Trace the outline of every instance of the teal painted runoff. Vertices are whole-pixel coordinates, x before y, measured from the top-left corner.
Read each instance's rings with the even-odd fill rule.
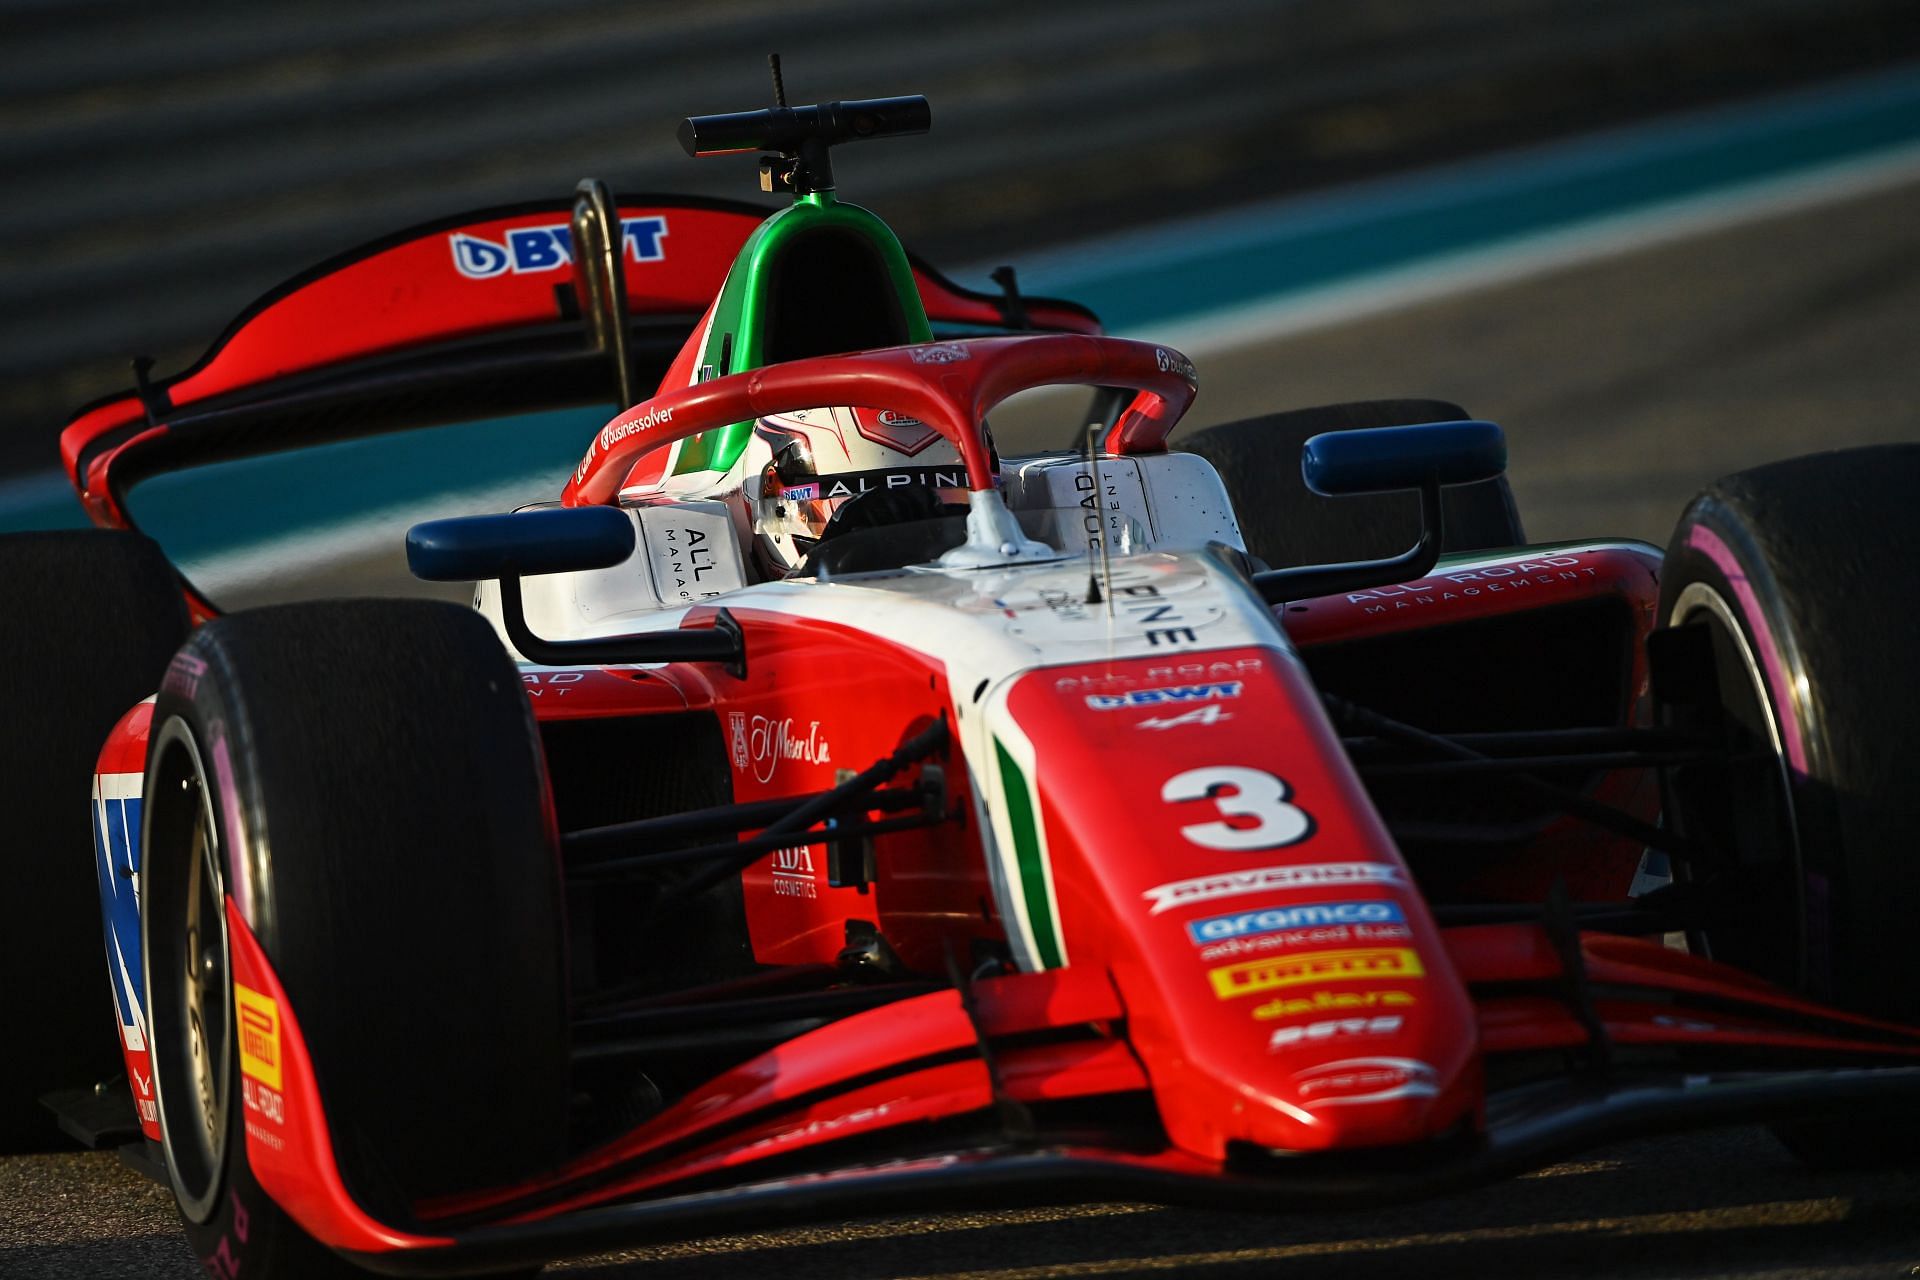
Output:
[[[1093,241],[1022,265],[1022,284],[1036,294],[1069,297],[1094,308],[1111,332],[1139,333],[1142,325],[1196,317],[1241,304],[1617,214],[1772,178],[1920,141],[1920,68],[1849,80],[1751,103],[1731,105],[1316,195],[1272,201]]]

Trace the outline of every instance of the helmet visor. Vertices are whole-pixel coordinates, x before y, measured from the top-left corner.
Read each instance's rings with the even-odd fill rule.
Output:
[[[759,533],[819,541],[840,509],[857,500],[873,494],[912,492],[931,500],[933,505],[968,505],[965,467],[957,462],[949,465],[905,467],[886,470],[783,477],[778,463],[766,468],[756,509],[756,529]]]

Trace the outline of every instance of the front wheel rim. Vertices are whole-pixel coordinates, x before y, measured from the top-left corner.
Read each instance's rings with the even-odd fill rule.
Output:
[[[201,1224],[211,1216],[224,1180],[233,1094],[233,1002],[220,838],[198,745],[178,717],[167,722],[153,748],[156,768],[144,841],[147,867],[161,874],[148,880],[143,925],[152,1025],[154,1087],[169,1180],[184,1217]]]

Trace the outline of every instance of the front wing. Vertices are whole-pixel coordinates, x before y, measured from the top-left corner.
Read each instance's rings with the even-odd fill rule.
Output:
[[[1475,998],[1486,1092],[1475,1123],[1427,1144],[1297,1155],[1241,1148],[1214,1162],[1171,1147],[1154,1122],[1153,1083],[1127,1043],[1126,1009],[1108,975],[1086,967],[1025,974],[930,990],[920,987],[802,1034],[724,1074],[617,1139],[527,1183],[415,1205],[411,1223],[378,1222],[353,1201],[333,1160],[326,1119],[294,1013],[244,922],[230,909],[236,977],[274,1010],[277,1090],[268,1110],[262,1084],[250,1075],[244,1092],[250,1158],[263,1186],[315,1236],[370,1269],[390,1274],[459,1274],[662,1239],[876,1213],[1121,1199],[1273,1211],[1376,1204],[1455,1190],[1524,1171],[1586,1147],[1650,1133],[1791,1116],[1798,1121],[1920,1114],[1920,1031],[1824,1008],[1719,965],[1641,939],[1594,933],[1558,936],[1552,922],[1450,928],[1449,956]],[[1359,1059],[1340,1088],[1356,1103],[1416,1081],[1420,1063]]]

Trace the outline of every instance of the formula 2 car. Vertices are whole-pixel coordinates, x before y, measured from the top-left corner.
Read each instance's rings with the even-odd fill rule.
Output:
[[[1849,1154],[1907,1132],[1920,1091],[1920,880],[1911,867],[1915,623],[1903,605],[1920,450],[1888,447],[1779,463],[1718,482],[1686,511],[1667,551],[1618,539],[1524,545],[1497,428],[1440,403],[1371,401],[1168,436],[1197,393],[1194,365],[1171,347],[1109,338],[1072,303],[960,289],[906,255],[878,217],[834,198],[831,147],[927,127],[921,98],[698,116],[681,126],[689,152],[754,150],[787,208],[579,195],[418,228],[324,265],[257,303],[194,368],[81,411],[61,439],[67,467],[101,532],[7,537],[10,858],[8,1139],[27,1141],[32,1097],[48,1088],[70,1132],[128,1145],[170,1184],[192,1244],[215,1276],[503,1272],[637,1240],[908,1208],[1123,1197],[1253,1208],[1374,1204],[1513,1174],[1590,1144],[1663,1128],[1765,1119],[1810,1157]],[[472,600],[352,599],[223,610],[219,556],[190,545],[208,506],[191,476],[220,478],[227,531],[403,480],[474,474],[558,448],[565,475],[525,510],[423,520],[406,537],[412,570]],[[1010,395],[1056,383],[1096,388],[1092,442],[1069,420],[1055,452],[1001,454],[985,422]],[[96,889],[124,1069],[124,1119],[96,1079],[103,996],[76,998]],[[815,466],[828,442],[938,461],[839,474]],[[263,578],[276,587],[325,541],[307,537]]]

